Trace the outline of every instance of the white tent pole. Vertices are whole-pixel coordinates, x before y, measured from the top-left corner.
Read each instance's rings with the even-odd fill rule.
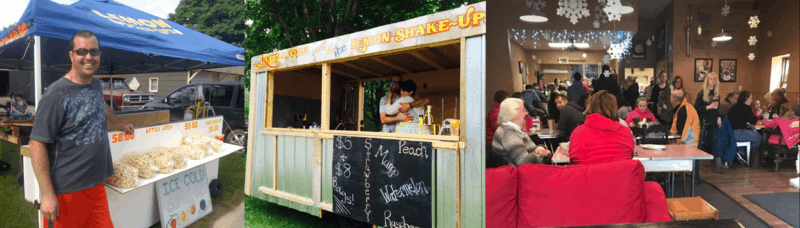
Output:
[[[42,90],[41,85],[42,87],[42,80],[41,63],[42,65],[41,56],[41,41],[40,36],[36,35],[38,36],[34,36],[34,59],[35,87],[35,108],[39,109],[39,102],[41,98]]]

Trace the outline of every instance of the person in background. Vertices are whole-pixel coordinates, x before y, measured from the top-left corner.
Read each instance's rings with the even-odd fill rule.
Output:
[[[586,101],[589,97],[589,93],[584,93],[575,101],[568,101],[564,95],[558,95],[557,100],[557,105],[561,116],[556,128],[559,132],[560,138],[558,143],[563,142],[567,142],[575,129],[585,121],[585,117],[584,113],[586,106]]]
[[[583,78],[581,74],[577,72],[576,71],[573,75],[573,84],[567,88],[567,95],[568,99],[570,102],[575,101],[582,95],[589,92],[588,91],[584,86],[583,87],[582,80]]]
[[[627,115],[626,122],[629,127],[634,127],[639,121],[643,121],[653,123],[658,122],[652,112],[648,109],[647,104],[647,99],[644,97],[639,97],[636,102],[636,108],[632,112]]]
[[[544,163],[546,158],[550,156],[551,152],[543,147],[536,145],[522,128],[525,123],[524,117],[526,116],[526,111],[522,100],[517,98],[508,98],[502,102],[498,116],[498,127],[494,135],[492,146],[492,152],[504,159],[508,165],[520,166],[527,163]]]
[[[533,85],[526,85],[525,90],[521,93],[523,97],[525,103],[525,107],[528,112],[528,116],[537,116],[545,120],[547,114],[544,106],[542,103],[542,97],[533,89]]]
[[[607,82],[609,81],[609,77],[611,73],[611,68],[607,65],[603,65],[597,79],[593,80],[592,85],[591,85],[593,89],[591,94],[593,95],[594,94],[602,90],[606,90],[607,88]]]
[[[509,97],[514,98],[516,98],[523,99],[523,95],[522,92],[515,92]]]
[[[684,92],[684,96],[688,94],[683,87],[683,81],[681,76],[676,76],[673,81],[671,86],[665,90],[662,91],[659,97],[659,105],[661,108],[661,112],[660,117],[663,125],[670,126],[672,123],[675,108],[670,101],[671,92],[677,90],[681,90]],[[698,134],[701,132],[697,132]]]
[[[20,94],[16,94],[16,98],[11,102],[12,104],[11,108],[12,116],[17,119],[25,119],[29,118],[33,115],[32,112],[28,111],[27,110],[28,105],[24,99],[24,96]]]
[[[770,105],[768,110],[768,114],[770,119],[778,117],[780,113],[779,111],[782,105],[786,103],[788,103],[788,101],[785,95],[786,94],[786,90],[782,88],[776,88],[771,94],[771,100]]]
[[[672,126],[670,130],[671,134],[681,134],[680,144],[686,145],[690,145],[697,147],[699,142],[700,128],[700,120],[696,110],[694,108],[685,97],[686,95],[684,91],[675,89],[671,93],[671,102],[673,107],[677,107],[674,112],[675,112],[674,118],[672,122]]]
[[[720,103],[718,110],[720,117],[727,115],[727,114],[730,109],[737,101],[739,94],[738,92],[734,91],[729,93],[728,93],[724,101]],[[719,123],[719,119],[718,117],[718,121]]]
[[[737,102],[729,111],[727,116],[728,116],[733,134],[737,142],[750,142],[751,154],[758,154],[758,150],[762,140],[761,135],[755,130],[751,128],[748,128],[748,124],[753,125],[757,124],[757,118],[751,107],[753,100],[751,92],[746,90],[740,92]]]
[[[649,84],[645,87],[644,92],[644,97],[646,97],[648,101],[649,106],[648,108],[652,109],[653,105],[652,104],[653,101],[651,100],[652,90],[655,85],[656,85],[656,81],[654,80],[658,77],[653,76],[649,82]]]
[[[498,116],[502,102],[509,97],[509,93],[503,90],[499,90],[495,92],[494,99],[495,102],[492,108],[489,112],[487,116],[486,141],[486,164],[487,168],[499,167],[506,164],[506,163],[502,158],[491,152],[494,135],[499,125],[498,122]]]
[[[498,126],[497,121],[501,103],[510,96],[507,91],[501,90],[497,90],[494,96],[494,100],[495,102],[487,117],[486,141],[489,146],[493,141],[494,134]]]
[[[628,104],[636,104],[637,100],[640,96],[639,88],[639,84],[636,82],[634,77],[630,75],[625,81],[626,88],[623,93],[623,96]]]
[[[557,123],[560,121],[560,111],[557,106],[556,101],[557,94],[561,94],[556,90],[554,90],[550,92],[549,100],[547,105],[549,117]]]
[[[621,89],[618,81],[619,75],[615,73],[611,73],[613,74],[610,74],[609,79],[606,83],[606,90],[610,93],[616,97],[617,97],[621,98],[622,94],[622,90]]]
[[[582,85],[583,85],[585,89],[586,87],[587,92],[590,91],[591,91],[590,82],[589,84],[589,79],[585,77],[584,77],[582,81]]]
[[[711,72],[706,75],[703,86],[696,98],[694,104],[701,121],[701,137],[700,149],[714,155],[716,160],[720,157],[716,152],[717,133],[719,129],[717,121],[719,117],[719,93],[720,95],[718,76],[715,72]],[[699,166],[699,160],[695,160],[695,165]]]
[[[632,159],[634,154],[635,140],[631,130],[618,122],[616,99],[614,96],[606,91],[601,91],[589,97],[587,108],[584,113],[586,115],[585,122],[574,130],[570,137],[569,154],[570,162],[575,165],[582,164],[594,164],[622,160]]]
[[[665,71],[661,71],[656,78],[652,79],[657,83],[652,86],[650,100],[652,103],[651,109],[657,117],[661,117],[662,106],[661,102],[663,102],[660,98],[661,92],[669,89],[668,80],[668,76]],[[665,123],[669,121],[664,121],[661,123]]]
[[[791,105],[788,103],[784,103],[781,107],[780,111],[781,115],[771,120],[767,120],[763,121],[764,125],[774,130],[780,127],[781,129],[786,128],[788,129],[788,135],[781,133],[781,135],[775,134],[771,135],[768,139],[768,143],[774,145],[787,145],[786,141],[791,140],[788,145],[795,145],[798,139],[796,135],[800,132],[800,128],[794,127],[790,127],[791,123],[792,122],[800,120],[793,110],[791,110]],[[780,139],[782,134],[787,140],[783,141]]]

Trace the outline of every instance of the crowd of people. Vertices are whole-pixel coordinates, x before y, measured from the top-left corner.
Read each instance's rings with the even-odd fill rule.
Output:
[[[748,163],[736,149],[735,142],[750,142],[752,153],[758,153],[758,148],[762,144],[760,135],[753,127],[762,116],[766,120],[762,123],[769,128],[788,128],[792,121],[798,121],[798,108],[789,104],[785,94],[785,89],[779,88],[769,94],[770,107],[762,115],[759,111],[761,107],[754,107],[752,94],[749,90],[727,92],[725,99],[720,99],[721,93],[718,74],[712,72],[706,76],[699,91],[687,91],[680,75],[670,78],[667,72],[660,71],[643,91],[632,76],[618,83],[618,75],[604,64],[601,75],[591,83],[579,73],[573,73],[570,86],[557,79],[543,88],[537,85],[526,85],[524,91],[512,93],[500,90],[495,92],[494,104],[487,116],[487,168],[509,165],[519,166],[526,163],[547,163],[554,152],[536,143],[530,138],[537,133],[530,130],[533,118],[537,118],[543,123],[552,120],[555,124],[551,132],[555,137],[553,145],[569,141],[568,154],[571,164],[587,164],[633,158],[636,141],[633,133],[651,126],[660,125],[668,129],[668,133],[680,138],[673,143],[694,146],[714,156],[718,172],[725,172],[738,156],[744,163]],[[768,143],[788,145],[777,137],[770,137]],[[795,126],[788,131],[796,133],[799,129]],[[693,95],[694,103],[689,102]]]

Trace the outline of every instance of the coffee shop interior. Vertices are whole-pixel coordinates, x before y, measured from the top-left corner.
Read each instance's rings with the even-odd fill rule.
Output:
[[[798,168],[798,118],[800,103],[800,2],[776,0],[496,0],[487,6],[492,18],[487,23],[486,140],[486,227],[523,227],[601,225],[631,223],[658,223],[704,227],[800,227]]]

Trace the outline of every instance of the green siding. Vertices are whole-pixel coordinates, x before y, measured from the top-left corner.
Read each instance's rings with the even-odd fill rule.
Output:
[[[332,205],[333,200],[332,199],[332,164],[333,144],[333,140],[323,140],[323,146],[322,167],[322,172],[321,179],[322,177],[321,190],[321,202],[327,203]]]
[[[436,214],[434,217],[434,221],[435,227],[455,227],[458,219],[457,214],[458,187],[457,156],[455,151],[447,150],[436,150],[436,176],[435,180],[436,186],[435,208]]]

